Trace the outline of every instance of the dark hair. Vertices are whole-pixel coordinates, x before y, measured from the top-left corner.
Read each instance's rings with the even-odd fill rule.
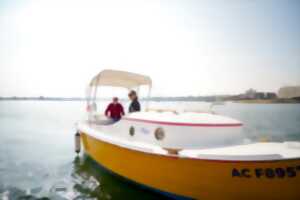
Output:
[[[132,96],[133,95],[137,96],[137,95],[136,91],[132,90],[131,90],[128,95],[128,96]]]

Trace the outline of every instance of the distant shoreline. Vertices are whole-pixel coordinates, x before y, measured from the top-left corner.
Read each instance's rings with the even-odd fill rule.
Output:
[[[218,99],[218,101],[215,100],[217,99],[213,96],[209,96],[205,97],[154,97],[150,98],[150,101],[161,102],[168,101],[181,102],[185,101],[186,102],[207,102],[211,103],[216,102],[231,102],[235,103],[254,104],[300,104],[300,100],[299,98],[295,99],[229,99],[231,98]],[[89,100],[87,98],[77,97],[72,97],[68,98],[64,97],[0,97],[0,101],[85,101]],[[107,98],[102,98],[97,100],[109,101],[111,99]],[[141,101],[147,100],[142,98]]]
[[[30,97],[26,98],[20,97],[7,97],[3,98],[0,98],[0,101],[85,101],[88,99],[84,98],[61,98],[53,97],[55,98],[50,97],[44,98]]]
[[[296,99],[249,99],[245,100],[241,100],[233,101],[235,103],[253,104],[300,104],[300,100]]]

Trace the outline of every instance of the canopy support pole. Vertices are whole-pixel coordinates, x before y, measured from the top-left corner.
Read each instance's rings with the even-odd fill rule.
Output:
[[[149,103],[151,95],[152,87],[152,85],[149,85],[149,89],[146,101],[146,111],[148,111],[149,107]]]

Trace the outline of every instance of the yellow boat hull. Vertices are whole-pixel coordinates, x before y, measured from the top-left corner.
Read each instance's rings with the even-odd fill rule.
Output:
[[[140,184],[171,194],[194,199],[215,200],[254,200],[300,200],[300,159],[281,160],[269,161],[227,161],[200,159],[184,158],[142,152],[122,147],[99,140],[84,133],[80,133],[86,153],[101,165],[116,174]]]

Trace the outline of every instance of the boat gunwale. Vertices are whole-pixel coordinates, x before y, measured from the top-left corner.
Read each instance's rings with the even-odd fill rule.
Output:
[[[177,122],[172,122],[162,121],[152,120],[142,119],[127,117],[123,117],[122,120],[133,121],[138,122],[142,122],[146,123],[155,124],[171,126],[181,126],[198,127],[240,127],[244,125],[241,123],[222,123],[218,124],[214,123],[195,123]]]

